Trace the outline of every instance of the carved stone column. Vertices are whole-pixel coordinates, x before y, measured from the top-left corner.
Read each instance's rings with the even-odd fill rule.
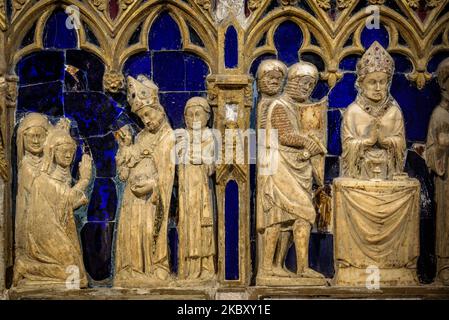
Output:
[[[243,35],[238,35],[238,64],[232,68],[225,68],[225,36],[230,25],[239,26],[235,20],[231,22],[223,22],[219,29],[219,45],[218,74],[211,75],[207,78],[209,102],[213,109],[214,121],[214,128],[221,133],[221,152],[216,172],[216,188],[218,219],[218,277],[220,284],[224,287],[243,287],[249,284],[251,276],[250,233],[250,169],[248,155],[248,133],[252,103],[252,88],[253,78],[244,72],[244,60],[241,56],[243,43]],[[233,220],[238,229],[238,248],[232,248],[238,251],[238,261],[232,261],[238,264],[238,273],[235,269],[232,275],[226,267],[227,253],[231,249],[226,247],[229,242],[228,237],[236,236],[236,230],[229,230],[229,219]],[[227,197],[227,189],[232,189],[232,196]],[[236,26],[237,33],[241,33],[240,29]]]
[[[4,47],[4,33],[2,30],[0,33],[0,103],[0,292],[5,289],[5,280],[6,260],[5,249],[6,245],[5,240],[6,231],[5,218],[4,184],[7,177],[6,172],[7,169],[4,139],[4,123],[5,125],[4,116],[6,109],[6,100],[7,84],[4,76],[6,67],[4,60],[4,56],[5,52]],[[3,6],[0,9],[0,19],[3,20],[4,16]]]

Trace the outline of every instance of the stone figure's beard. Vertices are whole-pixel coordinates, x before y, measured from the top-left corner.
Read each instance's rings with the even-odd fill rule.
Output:
[[[260,91],[264,94],[269,96],[273,96],[278,94],[280,91],[280,85],[274,84],[269,84],[262,82],[260,85]]]

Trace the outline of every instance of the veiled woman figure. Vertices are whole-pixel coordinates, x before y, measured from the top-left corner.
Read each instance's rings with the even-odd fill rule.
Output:
[[[17,142],[18,186],[16,198],[15,227],[15,252],[14,283],[15,285],[20,277],[20,272],[16,266],[20,265],[26,250],[25,245],[28,232],[28,216],[27,212],[30,207],[31,184],[41,171],[44,144],[51,126],[46,116],[38,113],[28,113],[22,120],[19,125],[17,133]]]
[[[74,210],[88,203],[85,192],[91,179],[92,161],[90,156],[84,154],[79,167],[79,181],[72,187],[71,165],[73,161],[77,145],[75,141],[69,134],[69,123],[64,118],[55,129],[51,130],[44,147],[44,155],[41,174],[32,181],[29,207],[26,218],[28,227],[26,242],[26,250],[25,254],[16,267],[20,275],[17,280],[18,285],[38,285],[67,286],[68,280],[71,276],[78,278],[80,287],[87,287],[87,277],[84,267],[80,245],[74,218]]]
[[[184,114],[188,137],[186,136],[180,141],[183,159],[178,166],[179,194],[179,279],[195,280],[193,279],[210,280],[215,276],[215,244],[213,198],[210,176],[214,173],[214,139],[211,131],[207,126],[211,111],[210,107],[206,99],[199,97],[193,97],[186,103]]]

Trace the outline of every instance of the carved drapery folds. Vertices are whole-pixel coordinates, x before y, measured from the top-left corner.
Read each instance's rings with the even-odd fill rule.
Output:
[[[417,261],[419,254],[419,226],[420,184],[418,180],[409,178],[403,169],[406,147],[405,126],[402,110],[389,91],[394,72],[394,60],[376,40],[364,54],[357,66],[357,78],[358,96],[345,112],[342,123],[342,141],[343,151],[341,159],[342,178],[336,179],[332,182],[336,193],[334,201],[336,230],[336,285],[365,286],[365,277],[361,271],[374,265],[379,271],[381,285],[413,285],[417,283]]]
[[[269,0],[186,0],[148,1],[126,0],[114,1],[114,18],[109,12],[111,1],[46,0],[46,8],[38,1],[14,0],[11,21],[6,17],[4,2],[0,2],[0,29],[5,32],[6,50],[0,50],[8,67],[0,70],[1,125],[0,148],[0,179],[11,179],[8,164],[11,137],[14,125],[13,109],[17,105],[18,79],[13,73],[22,58],[45,48],[42,40],[46,24],[53,11],[73,4],[79,7],[83,29],[77,30],[77,48],[96,55],[104,66],[103,93],[112,100],[124,93],[127,82],[130,108],[147,126],[155,125],[142,111],[144,106],[165,114],[158,100],[156,82],[165,75],[154,75],[157,59],[170,51],[183,51],[202,59],[210,72],[200,93],[208,98],[189,101],[185,110],[196,110],[201,119],[213,114],[214,127],[223,137],[226,129],[250,129],[251,109],[257,107],[257,128],[277,129],[280,134],[282,158],[280,173],[267,177],[257,175],[257,210],[250,213],[251,182],[250,165],[234,162],[215,166],[189,163],[182,167],[176,167],[169,161],[167,152],[173,143],[163,134],[172,135],[170,123],[164,122],[161,131],[145,128],[135,136],[128,125],[115,132],[119,146],[115,160],[119,178],[126,190],[120,210],[122,220],[111,222],[118,226],[119,246],[116,256],[117,286],[181,286],[180,279],[202,284],[217,280],[227,286],[248,286],[251,277],[250,238],[251,213],[256,215],[259,259],[257,283],[263,285],[325,285],[324,277],[309,268],[307,249],[314,221],[319,214],[318,230],[325,230],[331,223],[331,203],[336,200],[337,215],[347,235],[359,235],[386,226],[386,238],[400,254],[400,272],[407,272],[407,284],[414,283],[419,183],[410,180],[402,173],[405,147],[405,126],[399,106],[390,95],[377,104],[361,94],[346,111],[343,127],[343,156],[326,157],[328,100],[297,96],[303,87],[329,92],[341,83],[344,89],[355,89],[345,82],[352,77],[381,72],[388,76],[372,79],[380,85],[390,84],[393,73],[389,54],[404,57],[410,67],[396,74],[423,90],[433,78],[430,61],[449,50],[449,14],[445,8],[449,1],[395,1],[394,9],[384,0],[368,0],[362,4],[378,6],[381,26],[388,32],[385,49],[375,45],[369,54],[376,50],[383,53],[381,68],[372,60],[361,60],[366,74],[355,66],[367,49],[364,35],[371,12],[365,12],[360,0],[278,0],[275,6]],[[225,244],[225,208],[226,184],[232,180],[238,187],[239,200],[237,204],[239,260],[238,279],[226,280]],[[259,96],[254,97],[253,67],[267,56],[281,58],[282,37],[276,37],[277,28],[287,21],[298,28],[298,46],[291,51],[290,71],[278,60],[269,67],[265,76],[278,79],[279,89],[268,95],[270,83],[258,78]],[[395,269],[398,265],[394,258],[383,260],[372,249],[380,239],[370,239],[358,247],[356,263],[350,259],[352,240],[338,233],[336,242],[340,249],[336,257],[340,266],[366,267],[358,262],[376,262],[383,268]],[[167,12],[179,28],[180,40],[176,50],[167,49],[148,36],[153,24],[162,12]],[[170,274],[167,227],[174,223],[179,231],[179,279]],[[351,179],[336,186],[337,200],[329,189],[331,181],[324,182],[324,162],[330,158],[342,163],[342,174]],[[368,217],[375,215],[373,207],[381,208],[383,214],[392,217],[405,231],[395,233],[390,220],[381,226],[350,217],[364,210]],[[134,65],[127,70],[129,58],[150,51],[148,66],[153,80],[142,77],[124,79],[128,74],[140,70]],[[236,28],[236,41],[230,41],[230,51],[236,48],[239,63],[233,68],[225,67],[226,28],[232,24]],[[180,221],[167,220],[175,168],[179,169],[177,202]],[[58,208],[66,204],[58,201],[74,187],[56,183],[57,198],[42,188],[34,196],[48,196]],[[286,251],[293,242],[297,246],[298,273],[294,274],[284,266]],[[161,92],[161,101],[186,95],[189,79],[185,76],[178,84],[185,90]],[[42,187],[54,180],[69,180],[68,172],[58,172],[56,176],[40,178],[39,183]],[[343,284],[351,284],[351,277],[361,279],[362,273],[341,274]],[[181,60],[187,68],[197,68],[196,59]],[[137,228],[133,221],[144,221],[147,228]],[[337,93],[333,99],[338,105],[345,97]],[[304,62],[308,57],[320,70]],[[216,190],[215,196],[211,186],[213,173]],[[437,159],[446,159],[438,148]],[[335,107],[329,114],[343,114]],[[217,201],[217,213],[213,211],[214,196]],[[319,186],[318,190],[311,189],[312,181]],[[137,239],[130,245],[128,234]],[[130,83],[142,89],[132,91]],[[354,228],[349,224],[352,220],[359,224]],[[203,123],[202,129],[207,132],[211,130]],[[364,87],[360,78],[356,88]],[[74,205],[65,211],[73,214]],[[447,183],[441,176],[437,183]],[[175,108],[185,107],[176,101]],[[133,246],[141,240],[145,244]],[[34,198],[38,206],[43,204]]]
[[[322,186],[324,174],[324,157],[327,152],[326,146],[327,101],[312,103],[310,98],[319,78],[318,70],[314,65],[306,62],[300,62],[293,65],[288,69],[286,83],[280,96],[279,84],[284,82],[285,73],[283,64],[277,61],[270,61],[260,65],[258,72],[258,84],[263,96],[259,105],[258,125],[266,129],[266,138],[268,142],[274,129],[278,131],[278,156],[268,156],[259,159],[258,200],[257,229],[262,239],[257,277],[257,284],[262,285],[322,285],[326,283],[323,276],[309,267],[308,254],[310,232],[316,218],[316,213],[313,201],[312,180]],[[295,245],[297,268],[296,275],[285,268],[285,258],[292,238]],[[267,98],[267,92],[273,96],[268,106],[263,104]]]
[[[449,167],[449,161],[448,157],[449,153],[449,59],[445,59],[439,66],[437,70],[437,77],[441,90],[441,100],[439,104],[433,111],[430,121],[426,144],[426,163],[430,170],[435,173],[435,181],[436,191],[435,200],[437,208],[436,237],[437,278],[445,285],[449,285],[449,225],[448,221],[449,209],[449,177],[448,173]]]
[[[444,1],[440,0],[425,0],[425,6],[428,8],[434,8],[441,4]],[[416,0],[405,0],[405,1],[408,5],[410,7],[414,9],[416,9],[420,7],[422,1]]]

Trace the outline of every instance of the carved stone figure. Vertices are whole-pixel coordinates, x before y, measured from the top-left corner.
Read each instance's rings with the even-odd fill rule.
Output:
[[[179,151],[182,157],[178,169],[179,195],[179,262],[178,267],[180,279],[195,280],[193,279],[210,280],[215,277],[215,258],[216,252],[214,211],[213,186],[210,177],[215,172],[214,159],[215,144],[212,132],[207,126],[211,113],[211,109],[206,99],[199,97],[194,97],[187,101],[184,113],[185,122],[187,130],[178,143],[181,147]]]
[[[79,181],[72,187],[71,165],[73,161],[77,145],[69,132],[69,124],[66,119],[62,119],[55,129],[51,130],[45,143],[41,174],[34,178],[30,175],[28,179],[33,180],[30,187],[31,192],[26,215],[22,221],[26,227],[25,252],[15,265],[17,286],[28,285],[46,285],[66,287],[71,275],[79,280],[80,287],[87,287],[87,278],[83,262],[80,245],[74,219],[74,210],[88,203],[88,199],[85,192],[90,182],[92,171],[92,158],[85,153],[79,166]]]
[[[336,283],[340,285],[365,286],[371,274],[379,275],[376,281],[381,285],[416,285],[416,264],[419,253],[419,229],[420,185],[417,180],[408,178],[407,174],[403,173],[403,161],[406,148],[404,122],[401,109],[389,92],[394,70],[394,62],[388,52],[376,41],[366,52],[357,65],[357,87],[359,94],[355,102],[350,105],[345,112],[342,125],[342,173],[344,177],[334,180],[335,235]]]
[[[308,257],[309,239],[312,225],[315,221],[316,214],[312,199],[313,166],[311,157],[328,153],[319,136],[314,133],[305,131],[304,122],[301,118],[302,108],[310,105],[310,97],[318,80],[318,71],[314,65],[304,62],[300,62],[289,68],[284,94],[273,102],[268,109],[266,121],[267,136],[270,136],[270,130],[278,129],[279,143],[278,150],[277,167],[272,174],[265,176],[262,185],[258,187],[262,189],[262,203],[263,213],[258,215],[258,229],[263,238],[263,249],[257,279],[258,285],[285,285],[312,284],[316,285],[325,284],[324,276],[308,267]],[[283,268],[283,264],[288,247],[288,239],[282,238],[280,244],[280,234],[287,231],[293,234],[296,252],[297,264],[297,271],[296,275]],[[281,265],[274,263],[276,255],[280,256]]]
[[[131,106],[131,110],[139,116],[146,127],[137,136],[133,144],[130,128],[122,128],[116,136],[120,147],[116,160],[120,180],[125,181],[125,189],[121,205],[116,243],[115,280],[115,286],[129,287],[146,286],[169,281],[169,258],[167,234],[167,228],[169,209],[174,177],[175,163],[171,157],[171,153],[174,149],[174,135],[163,108],[159,103],[157,86],[144,76],[140,75],[137,79],[128,76],[128,101]]]
[[[435,174],[435,178],[436,194],[435,199],[437,207],[436,236],[437,274],[437,278],[443,285],[449,285],[449,177],[449,163],[448,159],[449,153],[449,59],[445,59],[440,65],[437,71],[438,82],[441,88],[442,99],[440,103],[433,112],[432,116],[430,121],[426,147],[426,162],[429,167]]]
[[[392,58],[379,43],[375,42],[367,51],[358,65],[358,79],[356,84],[359,91],[359,95],[354,103],[349,106],[345,113],[342,128],[342,141],[343,145],[342,164],[343,176],[359,179],[369,179],[373,178],[384,179],[392,179],[393,175],[402,173],[406,145],[404,123],[401,109],[389,92],[392,77],[394,70],[394,63]]]
[[[30,113],[23,118],[19,125],[17,133],[17,145],[18,185],[16,200],[15,223],[15,266],[14,279],[16,284],[21,275],[17,268],[26,253],[25,243],[29,231],[27,225],[29,221],[27,212],[30,207],[31,186],[36,176],[40,174],[41,170],[44,146],[49,131],[51,126],[46,116],[38,113]]]
[[[283,86],[287,72],[287,68],[282,61],[269,59],[261,62],[257,72],[257,81],[258,89],[261,95],[260,99],[257,106],[257,124],[258,128],[265,128],[267,112],[268,108],[275,98],[277,98],[282,92]]]
[[[267,112],[272,102],[281,95],[287,72],[287,67],[282,61],[270,59],[261,62],[257,71],[257,84],[260,95],[260,99],[257,105],[257,129],[265,129],[266,125]],[[290,244],[290,230],[285,230],[280,233],[279,250],[282,253],[275,255],[274,268],[279,271],[283,270],[283,265],[286,253]],[[261,172],[262,168],[258,168],[258,173],[257,182],[258,186],[264,186],[264,180],[266,175]],[[257,213],[259,214],[258,221],[264,220],[262,201],[257,201]],[[257,193],[257,199],[263,199],[262,187],[259,187]]]

